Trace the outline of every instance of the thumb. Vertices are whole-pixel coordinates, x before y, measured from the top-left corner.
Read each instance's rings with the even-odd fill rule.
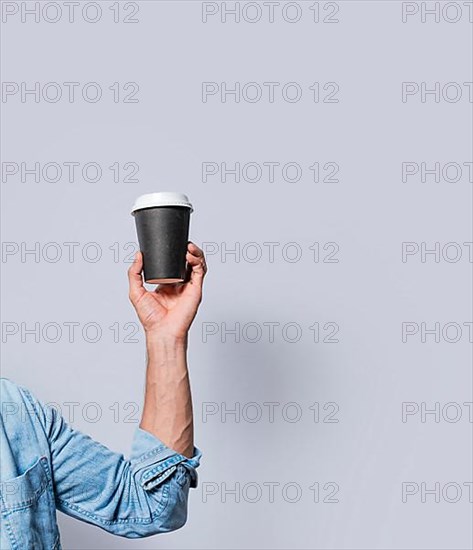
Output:
[[[134,261],[128,270],[129,288],[129,297],[132,302],[136,301],[146,290],[144,289],[142,274],[141,274],[143,266],[143,256],[141,251],[138,251],[135,255]]]

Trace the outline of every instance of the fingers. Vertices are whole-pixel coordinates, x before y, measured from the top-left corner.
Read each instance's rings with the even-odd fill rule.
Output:
[[[141,251],[138,251],[135,255],[134,261],[128,270],[129,288],[129,296],[131,301],[133,302],[142,295],[145,290],[141,273],[143,266],[143,257]]]
[[[204,254],[202,250],[198,246],[193,243],[189,241],[188,246],[188,250],[186,255],[187,263],[191,265],[192,271],[190,277],[190,283],[195,284],[202,285],[204,276],[207,272],[207,267]]]
[[[188,244],[188,251],[192,254],[198,257],[204,257],[204,253],[203,252],[196,244],[191,241],[189,241]]]
[[[192,266],[188,261],[186,267],[185,277],[182,283],[179,283],[180,286],[186,285],[191,279],[192,270],[193,268]]]

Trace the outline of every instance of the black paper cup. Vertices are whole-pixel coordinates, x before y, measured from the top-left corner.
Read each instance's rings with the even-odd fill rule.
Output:
[[[193,209],[186,195],[172,192],[160,192],[140,196],[136,201],[132,211],[135,220],[138,239],[140,249],[143,254],[143,269],[145,282],[155,284],[175,283],[184,281],[186,276],[186,258],[190,221],[190,215]]]

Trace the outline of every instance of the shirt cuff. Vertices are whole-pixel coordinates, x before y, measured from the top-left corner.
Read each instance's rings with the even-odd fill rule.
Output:
[[[188,458],[165,445],[161,440],[149,432],[138,427],[135,432],[130,459],[133,471],[143,489],[150,490],[159,485],[176,471],[179,464],[182,464],[190,477],[190,487],[197,488],[198,480],[196,469],[199,465],[202,454],[200,450],[194,446],[192,458]]]

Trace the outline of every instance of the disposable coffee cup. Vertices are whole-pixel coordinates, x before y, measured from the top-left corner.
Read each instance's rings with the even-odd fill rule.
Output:
[[[175,283],[184,281],[186,276],[186,257],[189,233],[190,217],[193,208],[188,198],[185,194],[173,192],[158,192],[140,196],[136,200],[131,213],[135,217],[136,228],[140,249],[143,254],[143,269],[145,282],[155,284]]]

